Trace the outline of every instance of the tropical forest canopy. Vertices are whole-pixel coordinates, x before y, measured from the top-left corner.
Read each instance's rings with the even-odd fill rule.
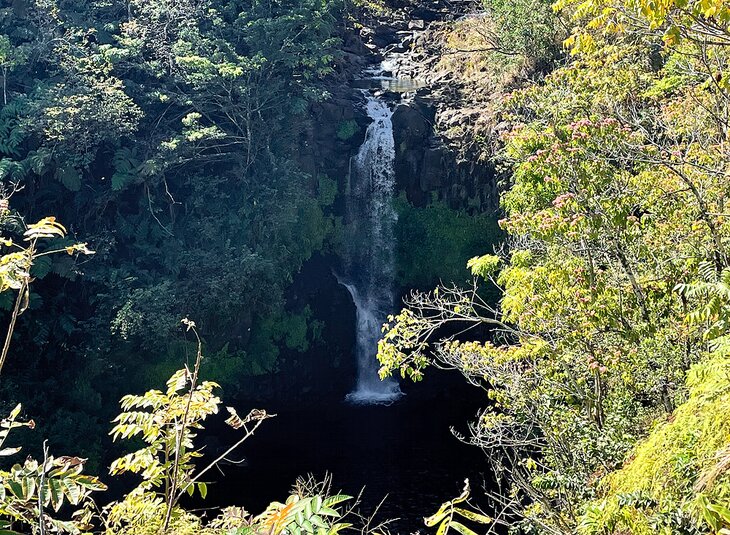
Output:
[[[65,2],[45,1],[14,2],[1,10],[0,59],[4,75],[1,116],[0,165],[5,197],[12,195],[3,223],[7,236],[23,234],[16,213],[31,221],[51,214],[68,226],[69,234],[91,244],[94,257],[43,257],[34,262],[30,273],[35,280],[15,350],[2,382],[3,399],[20,401],[49,417],[45,423],[51,436],[94,431],[79,453],[99,457],[103,435],[93,438],[112,414],[107,411],[130,388],[139,390],[165,380],[189,350],[179,332],[180,317],[193,312],[213,354],[207,373],[234,386],[238,375],[262,374],[276,366],[276,341],[291,333],[292,344],[307,344],[306,312],[298,309],[291,318],[284,309],[284,291],[304,261],[323,248],[334,227],[326,181],[301,172],[293,161],[310,104],[327,97],[320,80],[333,71],[338,41],[336,31],[345,5],[335,2],[254,3],[197,1]],[[2,297],[5,309],[12,308],[13,296],[7,291]]]
[[[311,130],[321,127],[314,113],[351,74],[345,43],[375,19],[386,26],[404,5],[320,0],[94,0],[14,0],[0,8],[0,227],[0,302],[9,328],[0,360],[0,392],[5,419],[0,424],[0,532],[212,533],[381,533],[347,508],[355,500],[313,480],[299,480],[286,503],[276,502],[256,517],[237,507],[205,519],[184,507],[187,494],[204,500],[217,458],[201,460],[199,438],[206,419],[222,410],[221,393],[241,395],[242,379],[276,373],[283,351],[305,352],[326,328],[304,304],[292,305],[292,281],[311,257],[339,254],[344,177],[327,176],[311,166]],[[416,53],[438,51],[426,67],[453,81],[447,106],[468,107],[471,119],[435,132],[464,146],[458,160],[488,165],[499,184],[503,241],[488,250],[497,237],[493,212],[433,200],[416,207],[402,194],[393,200],[399,214],[397,278],[401,289],[441,287],[411,294],[401,312],[390,317],[379,346],[380,372],[419,380],[431,363],[455,369],[486,391],[484,407],[465,439],[481,449],[495,481],[479,511],[465,504],[469,489],[426,520],[429,527],[468,535],[493,529],[525,534],[730,534],[730,228],[728,224],[730,96],[730,5],[722,0],[485,0],[466,14],[456,9],[408,47]],[[229,408],[227,422],[243,443],[270,415],[260,409],[241,415]],[[112,475],[128,477],[129,489],[101,509],[91,497],[104,490],[110,450]],[[363,134],[355,120],[334,124],[332,145]],[[460,286],[467,261],[475,286]],[[48,437],[52,452],[31,436]],[[403,3],[415,13],[420,2]]]

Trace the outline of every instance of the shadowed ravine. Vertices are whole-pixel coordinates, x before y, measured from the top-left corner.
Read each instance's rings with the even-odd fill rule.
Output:
[[[241,451],[242,464],[224,467],[225,478],[210,490],[212,503],[230,503],[231,496],[255,510],[283,494],[299,475],[311,474],[320,480],[330,473],[335,488],[353,496],[363,491],[361,509],[366,515],[378,511],[377,520],[397,519],[389,526],[393,533],[411,533],[423,529],[423,517],[434,512],[440,504],[458,494],[466,477],[471,479],[476,495],[485,482],[480,451],[459,441],[451,432],[452,426],[467,435],[467,422],[477,411],[481,397],[479,391],[466,389],[457,374],[435,370],[417,387],[391,379],[381,381],[378,375],[377,346],[383,324],[397,308],[395,277],[397,215],[392,202],[395,191],[395,153],[392,117],[398,103],[393,79],[380,67],[366,70],[362,85],[373,89],[362,89],[364,109],[371,120],[362,143],[351,162],[349,187],[347,191],[345,253],[336,272],[337,281],[348,290],[356,310],[354,321],[355,341],[350,357],[357,362],[355,376],[319,377],[320,382],[334,381],[354,385],[344,400],[323,403],[317,396],[318,383],[298,407],[284,403],[266,407],[276,414]],[[397,86],[409,91],[417,85],[414,80],[404,80]]]

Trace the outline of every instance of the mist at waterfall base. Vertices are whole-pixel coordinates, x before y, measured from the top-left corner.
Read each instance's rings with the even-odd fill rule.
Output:
[[[346,287],[354,302],[356,309],[356,345],[355,350],[357,362],[357,376],[354,389],[344,399],[353,404],[367,405],[374,404],[389,404],[399,399],[403,394],[397,381],[390,378],[380,379],[378,373],[378,361],[374,358],[381,332],[381,328],[388,311],[383,307],[381,302],[371,296],[363,296],[355,285],[346,282],[342,279],[338,278],[341,284]]]

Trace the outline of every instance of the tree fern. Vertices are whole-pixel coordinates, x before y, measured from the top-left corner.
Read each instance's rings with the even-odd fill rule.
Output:
[[[137,150],[124,147],[117,150],[112,161],[115,171],[111,178],[112,189],[116,191],[122,190],[137,180],[139,174],[140,162],[137,156]]]
[[[20,147],[24,139],[24,133],[20,121],[20,115],[23,109],[23,105],[21,101],[16,101],[4,106],[0,112],[0,154],[8,156],[21,157]]]
[[[678,285],[674,288],[681,296],[696,303],[698,307],[687,313],[687,319],[690,324],[704,326],[704,339],[711,342],[711,349],[715,350],[725,343],[726,334],[730,331],[730,269],[726,268],[719,275],[711,262],[701,262],[698,271],[703,280]]]

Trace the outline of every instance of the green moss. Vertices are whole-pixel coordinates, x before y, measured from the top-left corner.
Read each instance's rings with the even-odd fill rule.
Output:
[[[325,175],[318,175],[318,185],[317,196],[321,207],[330,207],[334,202],[338,193],[338,186],[337,181],[332,179]]]
[[[354,119],[345,121],[341,121],[338,126],[337,133],[337,137],[341,140],[346,141],[353,137],[360,129],[357,123]]]

